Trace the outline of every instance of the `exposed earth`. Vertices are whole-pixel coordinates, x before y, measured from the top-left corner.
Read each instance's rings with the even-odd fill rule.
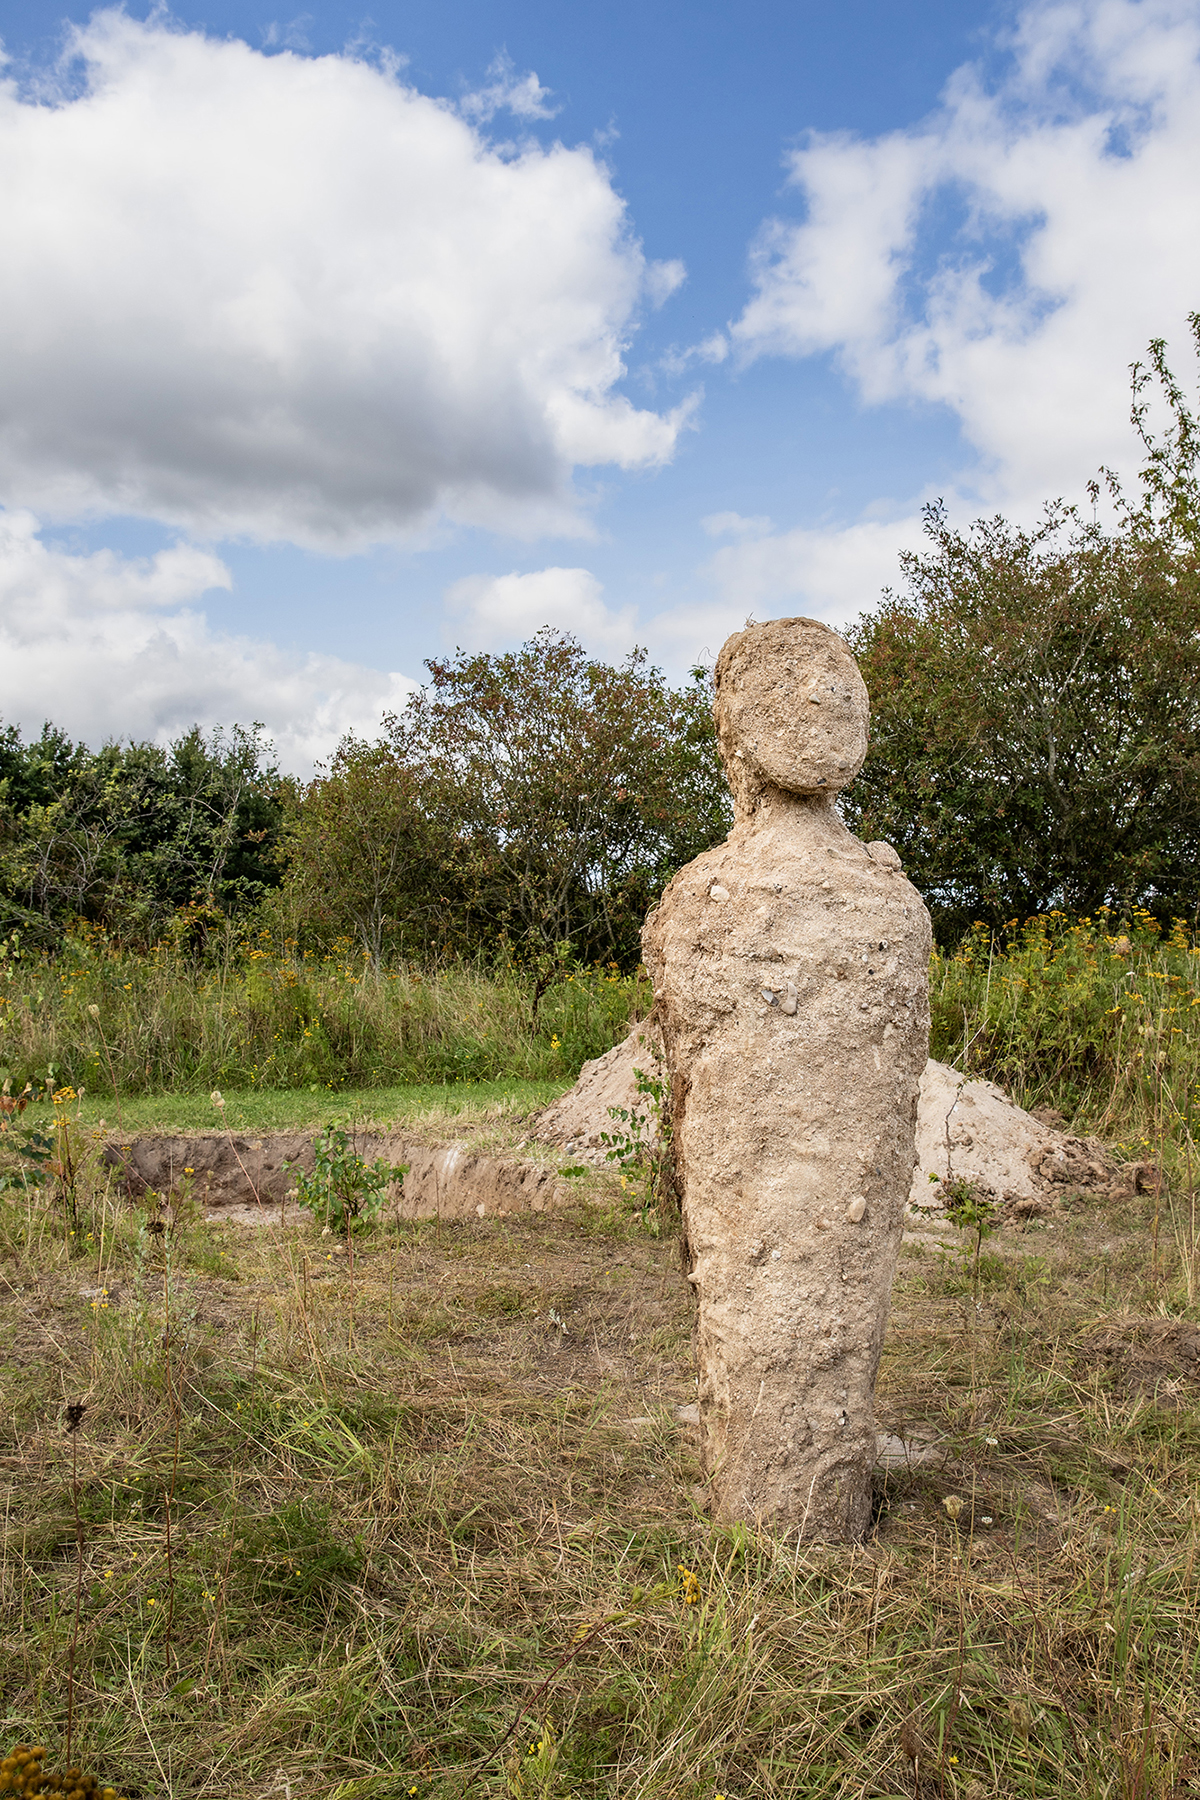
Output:
[[[1031,1217],[1047,1212],[1062,1195],[1071,1190],[1115,1196],[1140,1190],[1151,1177],[1144,1165],[1118,1165],[1099,1139],[1078,1137],[1014,1104],[999,1086],[931,1059],[922,1075],[916,1137],[917,1157],[909,1199],[909,1213],[936,1214],[944,1209],[949,1181],[967,1181],[1011,1217]],[[653,1139],[656,1128],[651,1100],[639,1092],[635,1070],[656,1079],[661,1068],[659,1047],[643,1025],[605,1055],[585,1064],[574,1087],[537,1117],[537,1135],[582,1161],[603,1163],[608,1151],[602,1137],[615,1130],[610,1107],[637,1113],[647,1142]]]
[[[480,1148],[467,1136],[439,1142],[426,1135],[363,1128],[353,1134],[355,1148],[368,1162],[380,1157],[409,1171],[389,1192],[388,1210],[400,1218],[504,1218],[560,1208],[580,1197],[579,1171],[606,1169],[613,1137],[639,1131],[648,1146],[656,1140],[656,1120],[651,1097],[639,1092],[635,1069],[654,1079],[659,1071],[658,1050],[644,1027],[636,1027],[619,1046],[583,1066],[575,1086],[512,1133],[506,1146]],[[1048,1115],[1036,1116],[1015,1105],[998,1086],[931,1059],[922,1077],[917,1127],[917,1158],[909,1201],[910,1223],[937,1222],[945,1207],[950,1182],[966,1181],[1015,1221],[1047,1214],[1072,1191],[1115,1197],[1149,1189],[1154,1171],[1144,1164],[1117,1164],[1100,1140],[1071,1135]],[[136,1198],[149,1191],[165,1196],[186,1187],[212,1216],[247,1221],[294,1213],[295,1169],[313,1169],[313,1131],[147,1135],[109,1140],[101,1154]]]

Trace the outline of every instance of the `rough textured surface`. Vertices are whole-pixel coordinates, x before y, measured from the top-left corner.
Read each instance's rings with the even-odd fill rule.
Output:
[[[873,1391],[913,1166],[916,1101],[928,1043],[929,915],[891,853],[873,852],[849,833],[834,808],[834,793],[855,774],[865,748],[866,695],[847,646],[824,626],[802,619],[749,628],[729,641],[718,660],[715,712],[737,817],[728,840],[678,873],[647,922],[643,942],[671,1076],[674,1149],[696,1295],[702,1451],[718,1516],[827,1539],[856,1539],[869,1524],[875,1444]]]
[[[284,1163],[312,1172],[314,1132],[137,1137],[105,1145],[103,1156],[136,1198],[151,1190],[164,1196],[187,1183],[207,1211],[221,1216],[252,1219],[271,1209],[295,1208],[287,1199],[295,1180]],[[378,1158],[410,1165],[399,1192],[390,1192],[387,1205],[403,1218],[494,1216],[546,1210],[573,1197],[548,1169],[479,1154],[465,1144],[434,1145],[411,1135],[359,1133],[353,1145],[368,1163]]]
[[[918,1209],[942,1204],[946,1179],[964,1179],[1006,1211],[1023,1217],[1047,1210],[1054,1197],[1068,1187],[1090,1192],[1116,1192],[1130,1183],[1097,1139],[1082,1139],[1048,1125],[1013,1103],[995,1083],[968,1077],[951,1066],[930,1059],[922,1076],[916,1135],[917,1161],[910,1203]]]
[[[1018,1218],[1045,1212],[1066,1189],[1109,1195],[1132,1191],[1147,1175],[1142,1165],[1115,1164],[1099,1139],[1075,1136],[1020,1108],[995,1083],[967,1076],[953,1066],[930,1059],[921,1077],[916,1124],[916,1161],[910,1194],[910,1211],[936,1211],[942,1206],[946,1175],[969,1179],[1005,1212]],[[607,1055],[584,1064],[575,1086],[536,1116],[535,1133],[545,1142],[565,1147],[575,1159],[602,1166],[606,1153],[600,1137],[614,1128],[609,1106],[633,1110],[640,1105],[634,1078],[635,1067],[653,1075],[661,1048],[653,1027],[643,1022]],[[647,1115],[646,1136],[654,1142],[654,1121]]]
[[[618,1108],[640,1116],[648,1145],[657,1142],[657,1123],[647,1100],[637,1092],[635,1068],[652,1077],[659,1071],[663,1054],[658,1030],[646,1021],[633,1027],[626,1039],[602,1056],[584,1063],[574,1086],[532,1118],[533,1135],[545,1143],[559,1146],[586,1163],[602,1167],[608,1154],[601,1138],[616,1128],[609,1108]]]
[[[739,813],[748,813],[768,786],[796,795],[826,795],[847,786],[860,769],[866,754],[869,707],[865,684],[843,640],[819,622],[797,619],[773,621],[739,633],[726,642],[717,663],[714,711],[722,761]],[[900,860],[891,846],[881,846],[896,863]]]

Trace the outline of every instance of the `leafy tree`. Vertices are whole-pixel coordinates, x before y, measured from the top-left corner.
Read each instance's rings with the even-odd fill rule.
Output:
[[[146,890],[160,907],[200,902],[227,913],[244,912],[281,879],[276,852],[286,787],[256,724],[248,730],[236,725],[227,733],[219,728],[207,739],[196,726],[164,751],[155,746],[132,743],[124,753],[119,778],[123,824],[121,843],[125,876],[134,892]]]
[[[283,832],[282,851],[288,870],[284,900],[303,929],[324,943],[343,935],[357,939],[377,968],[386,949],[422,955],[437,938],[440,921],[453,902],[442,890],[453,883],[451,845],[442,836],[438,811],[418,769],[395,741],[365,742],[351,735],[342,741],[329,764],[296,799]]]
[[[588,658],[573,637],[546,629],[516,652],[430,661],[428,686],[386,722],[386,738],[372,746],[350,738],[304,795],[286,833],[289,895],[316,932],[352,931],[375,961],[390,947],[412,953],[509,950],[549,971],[566,955],[636,964],[644,913],[677,867],[728,829],[728,796],[717,762],[708,690],[702,674],[682,691],[673,691],[639,651],[618,668]]]
[[[637,649],[618,668],[589,659],[573,637],[545,628],[518,651],[499,656],[459,654],[451,660],[429,662],[430,683],[389,726],[394,743],[419,764],[453,834],[456,881],[480,941],[507,939],[523,954],[536,957],[568,942],[579,957],[637,963],[644,915],[674,871],[729,829],[729,798],[716,754],[709,689],[702,672],[682,691],[673,690]]]
[[[1135,366],[1133,419],[1147,452],[1137,500],[1126,499],[1115,477],[1105,471],[1112,526],[1057,501],[1031,531],[994,517],[956,532],[941,505],[926,508],[927,551],[901,557],[907,592],[890,593],[848,633],[872,695],[872,745],[863,773],[845,798],[847,818],[859,834],[893,841],[930,905],[940,937],[953,939],[975,919],[994,925],[1057,906],[1085,912],[1142,905],[1165,917],[1194,911],[1200,885],[1200,508],[1197,481],[1198,430],[1156,340],[1149,369]],[[1147,389],[1156,378],[1170,415],[1168,431],[1152,431]],[[1200,316],[1191,325],[1200,352]]]
[[[0,729],[0,931],[18,925],[37,942],[53,943],[71,918],[86,918],[138,943],[153,940],[182,906],[204,909],[210,916],[246,910],[281,878],[274,852],[282,815],[281,783],[257,727],[203,735],[197,727],[168,747],[142,743],[108,744],[96,753],[47,724],[39,738],[25,744],[16,726]]]

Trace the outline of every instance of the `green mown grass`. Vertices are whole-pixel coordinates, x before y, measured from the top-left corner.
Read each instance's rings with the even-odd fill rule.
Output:
[[[259,1132],[318,1128],[332,1119],[351,1119],[361,1127],[447,1129],[472,1123],[485,1114],[491,1117],[519,1117],[548,1104],[570,1084],[567,1079],[545,1081],[512,1078],[487,1081],[333,1090],[318,1087],[278,1091],[258,1089],[225,1092],[223,1114],[206,1093],[136,1095],[121,1102],[120,1126],[124,1133]],[[113,1097],[85,1095],[82,1100],[66,1103],[66,1115],[86,1130],[117,1126]],[[22,1117],[32,1123],[50,1119],[55,1110],[50,1102],[36,1102]]]

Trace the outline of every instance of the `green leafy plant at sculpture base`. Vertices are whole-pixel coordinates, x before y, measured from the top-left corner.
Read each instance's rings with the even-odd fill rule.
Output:
[[[982,1244],[993,1232],[999,1222],[997,1205],[990,1193],[965,1177],[952,1177],[941,1184],[946,1218],[959,1230],[974,1233],[974,1243],[968,1245],[963,1254],[964,1262],[970,1266],[973,1292],[978,1298]]]
[[[607,1109],[617,1128],[600,1134],[607,1160],[618,1164],[623,1188],[631,1195],[642,1222],[654,1237],[660,1235],[662,1214],[670,1208],[669,1172],[671,1167],[671,1118],[666,1102],[669,1091],[669,1079],[659,1058],[658,1071],[652,1076],[637,1068],[633,1071],[637,1097],[632,1109],[614,1106]]]

